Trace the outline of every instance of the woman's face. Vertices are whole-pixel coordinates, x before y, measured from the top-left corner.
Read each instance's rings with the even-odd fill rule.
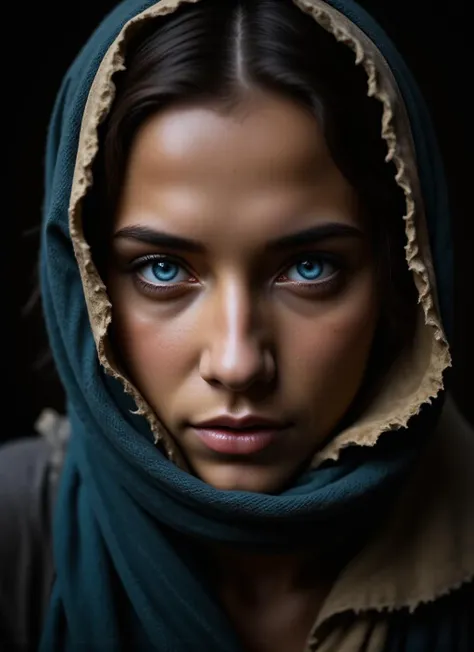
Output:
[[[363,378],[378,316],[376,281],[369,236],[362,224],[354,191],[335,166],[316,120],[299,106],[278,96],[262,93],[251,96],[229,114],[207,105],[173,107],[154,116],[143,125],[133,144],[114,226],[107,282],[113,308],[115,344],[129,375],[181,448],[195,474],[216,488],[271,493],[281,490],[307,462],[338,425],[354,399]]]

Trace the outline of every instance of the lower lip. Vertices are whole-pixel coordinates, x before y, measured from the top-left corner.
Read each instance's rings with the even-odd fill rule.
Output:
[[[247,430],[243,433],[235,434],[228,430],[198,428],[194,428],[195,433],[204,444],[210,449],[219,453],[235,455],[246,455],[258,453],[268,447],[278,439],[282,432],[282,429],[277,429]]]

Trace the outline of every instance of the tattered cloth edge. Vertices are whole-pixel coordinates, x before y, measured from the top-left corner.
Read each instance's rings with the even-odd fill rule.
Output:
[[[319,625],[335,615],[351,612],[358,614],[373,612],[389,613],[403,608],[410,614],[422,605],[427,605],[471,585],[474,578],[474,520],[471,515],[474,496],[474,431],[457,408],[452,398],[448,396],[440,420],[409,481],[398,498],[394,511],[378,535],[369,542],[341,573],[324,604],[313,627],[312,636],[316,635]]]
[[[412,141],[410,126],[403,101],[395,79],[387,63],[378,49],[362,31],[341,13],[320,0],[293,0],[296,5],[315,19],[319,25],[335,37],[337,41],[351,48],[355,55],[355,64],[363,66],[368,78],[368,95],[381,102],[383,107],[381,136],[387,144],[386,162],[392,161],[397,171],[395,180],[404,193],[406,202],[405,229],[407,239],[406,258],[419,294],[419,302],[423,312],[418,325],[415,345],[409,355],[414,357],[419,350],[427,350],[428,363],[415,387],[417,380],[413,375],[415,370],[412,359],[400,359],[393,369],[385,384],[366,413],[352,426],[342,432],[320,451],[316,455],[313,460],[314,467],[328,459],[336,460],[344,446],[355,445],[374,445],[381,433],[399,427],[406,427],[410,418],[419,412],[423,404],[431,401],[443,387],[443,371],[452,364],[449,349],[438,317],[435,302],[435,282],[431,262],[423,204],[416,167],[414,145]],[[394,389],[394,385],[400,388],[412,384],[411,393],[401,401]],[[427,346],[430,339],[431,348]]]
[[[420,322],[411,358],[399,360],[365,415],[356,423],[342,432],[315,455],[311,466],[317,466],[327,459],[337,460],[342,449],[350,445],[373,446],[383,431],[406,426],[410,418],[419,412],[423,404],[431,401],[443,387],[443,372],[451,363],[449,349],[435,306],[434,283],[424,221],[423,205],[416,172],[414,149],[402,99],[388,65],[373,43],[343,15],[320,0],[292,0],[304,11],[308,13],[340,42],[354,50],[355,64],[364,66],[368,79],[368,94],[383,104],[381,135],[387,144],[387,161],[393,161],[397,171],[396,180],[406,197],[405,229],[407,237],[406,258],[419,294]],[[177,445],[138,390],[122,372],[114,360],[107,333],[112,319],[112,308],[106,289],[93,262],[90,248],[85,239],[82,224],[82,201],[93,182],[92,165],[99,146],[98,127],[108,114],[115,95],[113,75],[125,68],[125,48],[128,40],[146,20],[172,13],[180,4],[202,0],[162,0],[128,22],[107,52],[98,70],[90,91],[83,117],[69,207],[70,232],[81,276],[92,329],[100,361],[107,373],[121,381],[125,390],[136,401],[136,413],[146,418],[157,443],[161,443],[169,458],[182,468],[187,467]]]

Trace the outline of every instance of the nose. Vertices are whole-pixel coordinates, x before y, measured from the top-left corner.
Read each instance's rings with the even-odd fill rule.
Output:
[[[209,326],[200,360],[200,373],[202,378],[213,385],[218,385],[235,392],[244,391],[256,383],[268,382],[273,379],[275,372],[275,361],[268,343],[264,341],[263,327],[250,292],[234,283],[222,288],[214,297],[209,315]]]

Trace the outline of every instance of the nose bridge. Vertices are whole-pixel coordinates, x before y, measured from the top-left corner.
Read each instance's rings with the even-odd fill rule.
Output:
[[[216,353],[222,357],[222,364],[229,366],[234,365],[241,354],[255,349],[258,327],[255,300],[252,296],[251,288],[240,280],[234,279],[228,279],[218,290],[215,297],[214,318],[215,331],[214,332]]]
[[[205,376],[224,385],[235,388],[249,385],[259,377],[265,367],[263,333],[263,326],[260,322],[258,299],[254,294],[250,285],[234,277],[221,282],[212,297],[212,312],[209,331],[206,338],[207,342],[206,356],[207,360]]]
[[[231,280],[223,286],[218,294],[217,299],[216,313],[218,330],[222,331],[221,335],[228,355],[232,356],[239,344],[251,337],[255,319],[250,289],[245,287],[243,283],[235,280]]]

